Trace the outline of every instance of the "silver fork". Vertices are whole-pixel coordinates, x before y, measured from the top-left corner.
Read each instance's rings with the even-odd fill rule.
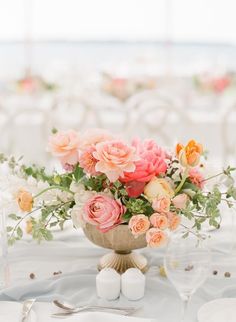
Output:
[[[36,299],[28,299],[24,301],[23,304],[21,313],[20,322],[25,322],[27,319],[34,303],[35,303]]]

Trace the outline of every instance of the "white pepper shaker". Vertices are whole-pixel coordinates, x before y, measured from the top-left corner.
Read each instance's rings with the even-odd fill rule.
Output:
[[[114,269],[110,268],[107,268],[103,269],[97,274],[96,279],[96,285],[97,293],[98,297],[99,297],[106,300],[113,300],[117,299],[120,295],[121,285],[121,279],[120,274],[117,273]]]
[[[122,293],[127,299],[132,300],[138,300],[142,298],[143,298],[145,290],[145,280],[146,280],[145,276],[139,269],[135,268],[129,268],[121,277],[121,285]]]

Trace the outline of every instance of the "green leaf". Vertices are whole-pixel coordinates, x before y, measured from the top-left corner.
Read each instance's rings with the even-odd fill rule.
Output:
[[[21,228],[19,226],[16,231],[17,235],[19,239],[23,237],[23,232]]]
[[[16,221],[21,219],[21,217],[16,215],[17,214],[12,213],[8,215],[8,217],[14,220],[16,220]]]
[[[13,229],[13,227],[9,226],[7,226],[7,232],[11,232]]]
[[[77,165],[74,171],[74,177],[77,183],[78,182],[84,177],[84,174],[85,176],[83,169],[78,165]]]

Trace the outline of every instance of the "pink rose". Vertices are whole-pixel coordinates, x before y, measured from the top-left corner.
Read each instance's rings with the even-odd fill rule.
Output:
[[[180,194],[176,196],[172,199],[172,202],[175,207],[179,209],[183,209],[186,208],[187,202],[188,202],[188,198],[187,194],[183,193],[181,194]]]
[[[158,213],[155,213],[151,215],[150,220],[151,224],[156,228],[160,228],[158,229],[164,230],[168,228],[169,227],[169,223],[168,218],[164,215],[162,215]]]
[[[142,142],[138,140],[134,140],[131,145],[136,148],[136,152],[139,156],[139,160],[135,162],[135,167],[136,167],[134,172],[125,172],[123,177],[119,179],[125,183],[132,181],[149,182],[153,177],[166,172],[167,168],[167,165],[165,161],[166,153],[159,147],[156,144],[153,140],[145,140],[142,144]]]
[[[192,168],[191,170],[190,168],[188,175],[189,173],[189,178],[191,182],[197,186],[198,188],[202,189],[204,186],[204,177],[200,171],[196,168]]]
[[[161,196],[163,197],[155,198],[152,203],[152,207],[156,212],[163,213],[168,212],[170,209],[170,204],[171,202],[169,197],[167,196]]]
[[[155,247],[159,247],[166,244],[167,240],[167,236],[166,233],[161,230],[157,228],[152,228],[148,230],[146,234],[146,239],[148,246],[153,248]]]
[[[172,231],[176,230],[179,226],[181,222],[181,218],[180,216],[173,212],[169,212],[167,215],[169,222],[169,229]]]
[[[111,133],[108,131],[104,129],[98,129],[94,128],[96,129],[90,129],[85,132],[82,136],[81,141],[81,150],[86,150],[92,146],[94,147],[96,144],[101,142],[113,140],[114,139]]]
[[[77,164],[79,155],[78,151],[79,147],[79,142],[80,142],[78,133],[73,130],[67,130],[69,131],[64,131],[58,132],[50,137],[49,140],[49,150],[54,156],[58,157],[62,164],[73,165]]]
[[[95,168],[98,161],[98,160],[94,158],[93,153],[96,150],[95,147],[91,146],[82,152],[79,157],[79,161],[80,167],[82,167],[86,173],[90,174],[91,175],[97,175],[100,173],[98,172],[97,172]]]
[[[135,166],[134,162],[137,160],[137,156],[135,154],[135,148],[127,145],[121,141],[117,140],[111,141],[103,142],[96,144],[96,149],[93,153],[94,158],[98,160],[98,161],[95,167],[96,171],[98,171],[106,174],[106,175],[111,182],[115,182],[120,176],[123,176],[124,172],[132,172],[135,170]]]
[[[150,225],[150,223],[148,217],[144,215],[140,214],[141,215],[136,215],[132,216],[130,220],[129,221],[129,227],[131,230],[132,234],[136,237],[137,237],[143,234],[149,229]]]
[[[122,222],[122,216],[126,210],[120,201],[121,200],[116,200],[110,197],[101,194],[97,194],[90,198],[86,203],[83,208],[83,220],[86,222],[96,226],[102,232],[106,232],[111,229],[118,225]]]

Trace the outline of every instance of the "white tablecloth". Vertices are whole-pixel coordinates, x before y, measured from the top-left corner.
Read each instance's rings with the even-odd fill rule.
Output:
[[[99,257],[108,251],[92,244],[83,236],[82,232],[68,228],[66,231],[56,233],[56,237],[54,241],[50,242],[44,242],[39,245],[28,240],[23,241],[10,248],[10,252],[9,256],[10,266],[11,285],[7,289],[0,291],[0,300],[8,300],[21,301],[28,298],[32,298],[36,297],[38,302],[50,302],[54,299],[62,299],[77,304],[106,304],[103,300],[97,298],[95,287],[95,277],[97,273],[96,267]],[[177,293],[174,288],[167,279],[160,276],[158,266],[163,264],[163,250],[151,250],[147,248],[140,251],[149,259],[150,269],[146,275],[147,281],[145,297],[141,301],[130,302],[122,296],[114,304],[143,307],[136,314],[135,316],[153,318],[160,322],[173,322],[179,320],[181,309],[181,303]],[[205,284],[196,292],[191,301],[188,312],[187,322],[197,322],[197,311],[202,304],[212,299],[220,297],[236,297],[236,254],[232,251],[225,254],[218,250],[213,252],[213,259],[212,270],[216,269],[219,273],[215,276],[211,273]],[[52,308],[51,304],[35,303],[35,310],[38,316],[38,321],[46,322],[45,315],[49,315]],[[226,270],[232,274],[230,278],[223,277]],[[32,272],[35,274],[35,279],[31,280],[29,276]],[[62,271],[62,274],[54,276],[53,272]],[[221,243],[224,243],[224,232],[222,232],[221,239]],[[230,251],[229,245],[225,245],[225,249]],[[45,309],[41,308],[43,304]]]

